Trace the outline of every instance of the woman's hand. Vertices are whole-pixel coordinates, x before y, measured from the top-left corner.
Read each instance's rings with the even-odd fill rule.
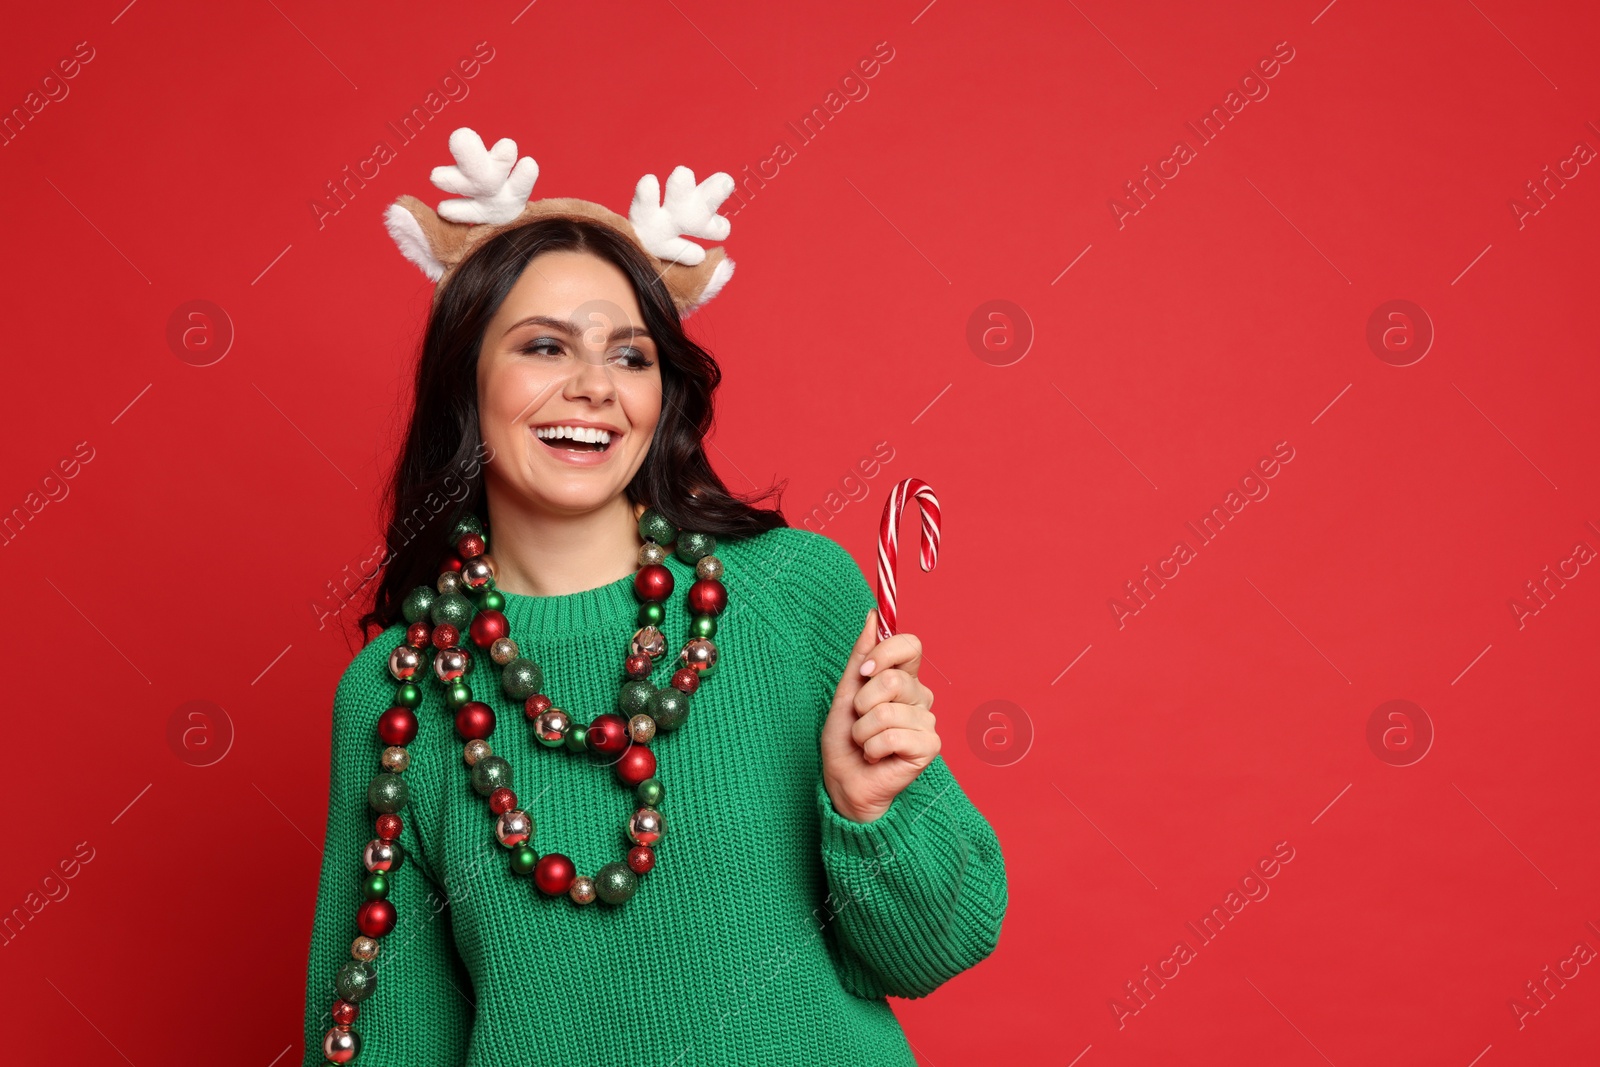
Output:
[[[836,812],[854,822],[871,822],[884,813],[892,801],[938,754],[941,744],[932,710],[933,694],[917,677],[921,662],[921,641],[906,632],[875,643],[877,611],[869,610],[864,627],[853,648],[822,729],[820,741],[823,782]]]

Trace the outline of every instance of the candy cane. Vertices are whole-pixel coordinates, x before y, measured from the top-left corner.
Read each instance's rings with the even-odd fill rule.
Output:
[[[939,544],[941,515],[938,500],[929,486],[920,479],[913,477],[902,480],[893,487],[884,508],[880,528],[877,571],[878,637],[880,641],[894,634],[896,627],[896,571],[898,551],[898,530],[902,513],[909,499],[915,497],[921,510],[921,535],[920,566],[923,571],[930,571],[936,566]]]

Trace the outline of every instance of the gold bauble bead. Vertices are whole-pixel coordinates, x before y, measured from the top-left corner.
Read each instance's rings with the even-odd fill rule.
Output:
[[[638,562],[640,566],[644,566],[662,564],[666,558],[668,553],[666,548],[654,541],[643,544],[638,555]]]
[[[574,880],[569,890],[569,896],[571,900],[580,905],[586,905],[596,900],[596,892],[593,878],[589,876],[578,876]]]
[[[696,577],[703,580],[713,580],[718,579],[722,576],[724,568],[722,562],[714,555],[707,555],[699,559],[696,564]]]
[[[472,739],[463,748],[463,758],[468,765],[474,765],[484,758],[492,754],[492,749],[488,742],[482,739]]]
[[[390,746],[383,751],[381,762],[384,769],[392,773],[402,773],[409,767],[409,752],[404,746]]]
[[[361,936],[352,941],[351,952],[352,957],[359,960],[369,961],[375,958],[379,951],[379,942],[371,937]]]
[[[517,643],[509,637],[505,637],[496,640],[491,646],[490,655],[493,662],[497,665],[503,667],[517,657],[519,650]]]
[[[442,595],[454,592],[462,592],[464,584],[461,575],[453,570],[445,570],[440,575],[436,583],[437,591]]]
[[[628,725],[630,737],[634,742],[642,744],[647,743],[656,735],[656,721],[649,715],[641,713],[633,716],[629,721]]]

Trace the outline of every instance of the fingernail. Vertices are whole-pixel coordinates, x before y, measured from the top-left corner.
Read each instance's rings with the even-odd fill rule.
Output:
[[[870,676],[875,667],[875,661],[870,659],[861,664],[860,673],[864,676]]]

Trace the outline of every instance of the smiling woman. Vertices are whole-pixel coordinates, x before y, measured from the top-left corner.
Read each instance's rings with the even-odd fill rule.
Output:
[[[873,592],[851,555],[823,535],[787,527],[780,512],[728,492],[704,453],[720,371],[681,322],[728,280],[732,262],[681,237],[726,235],[714,211],[732,184],[674,171],[663,199],[653,176],[641,181],[629,220],[582,200],[521,202],[536,169],[506,140],[487,151],[469,130],[451,137],[460,167],[435,170],[436,185],[472,196],[440,205],[459,230],[416,201],[391,208],[390,230],[407,255],[439,282],[418,368],[410,423],[388,494],[397,520],[456,476],[462,456],[489,454],[453,507],[389,559],[362,627],[367,638],[334,694],[327,832],[306,982],[306,1064],[615,1064],[789,1065],[854,1062],[913,1067],[915,1060],[886,996],[924,996],[995,949],[1008,894],[999,841],[943,763],[915,636],[874,640]]]

